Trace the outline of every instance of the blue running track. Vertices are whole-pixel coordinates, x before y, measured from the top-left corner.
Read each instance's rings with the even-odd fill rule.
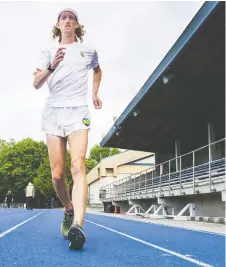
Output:
[[[68,241],[61,238],[60,231],[60,225],[63,218],[63,211],[59,210],[40,210],[26,211],[22,209],[0,209],[0,267],[42,267],[123,267],[127,266],[136,267],[171,267],[206,266],[225,267],[225,236],[223,235],[189,230],[173,227],[162,226],[156,224],[146,223],[92,214],[87,213],[84,228],[87,238],[83,251],[72,251],[68,249]]]

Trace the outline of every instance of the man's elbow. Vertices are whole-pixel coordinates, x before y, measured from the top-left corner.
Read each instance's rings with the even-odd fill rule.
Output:
[[[37,90],[40,88],[34,83],[33,82],[33,87]]]
[[[100,73],[102,72],[101,67],[98,65],[95,69],[94,67],[94,72],[95,74]]]
[[[36,81],[34,79],[33,83],[33,87],[37,90],[40,89],[41,85]]]
[[[42,84],[42,82],[41,82],[39,73],[42,71],[38,69],[37,68],[36,72],[33,73],[34,77],[33,82],[33,87],[37,90],[41,88]]]

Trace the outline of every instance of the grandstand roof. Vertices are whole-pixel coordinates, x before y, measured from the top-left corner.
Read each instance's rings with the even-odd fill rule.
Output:
[[[186,125],[188,121],[196,122],[200,118],[209,120],[213,111],[217,114],[224,110],[225,56],[225,2],[205,2],[205,3],[189,24],[173,46],[134,98],[116,121],[99,145],[103,146],[114,147],[144,151],[155,151],[156,148],[164,144],[165,139],[177,140],[182,131],[188,129]]]

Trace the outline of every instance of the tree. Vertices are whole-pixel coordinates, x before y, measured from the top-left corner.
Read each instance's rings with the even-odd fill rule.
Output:
[[[120,150],[117,148],[111,148],[110,151],[110,156],[112,156],[120,153]]]
[[[102,147],[98,145],[96,145],[91,148],[89,157],[86,160],[86,173],[89,173],[101,160],[101,159],[118,154],[120,151],[119,149],[115,148]]]
[[[96,145],[91,148],[90,153],[89,159],[93,159],[94,160],[98,163],[100,162],[100,160],[109,156],[112,156],[117,154],[120,153],[120,150],[116,148],[102,147],[98,145]]]
[[[56,194],[52,184],[52,177],[47,147],[45,143],[41,141],[39,142],[33,140],[29,138],[27,138],[17,142],[14,140],[5,141],[0,139],[0,201],[3,201],[7,191],[11,190],[17,202],[25,200],[25,188],[30,181],[34,182],[36,193],[36,199],[38,202],[40,207],[44,205],[46,201],[49,201],[51,195],[56,197]],[[103,148],[98,145],[96,145],[91,149],[89,158],[87,158],[85,163],[87,172],[94,168],[103,158],[120,153],[119,149],[111,148]],[[71,193],[73,183],[71,175],[71,160],[69,151],[67,151],[66,158],[66,162],[65,179],[68,184],[70,193]]]
[[[33,180],[33,178],[37,176],[38,169],[43,159],[47,152],[47,148],[44,142],[37,142],[29,138],[23,140],[16,143],[13,139],[8,142],[1,140],[0,145],[0,186],[1,194],[4,195],[7,190],[11,190],[17,199],[21,200],[25,198],[24,190],[29,182]]]
[[[97,164],[97,161],[93,159],[88,158],[88,160],[87,158],[85,163],[86,167],[86,173],[90,172]]]
[[[34,179],[34,183],[35,189],[39,191],[43,196],[50,196],[55,195],[54,189],[52,183],[51,175],[51,171],[48,157],[46,156],[43,160],[38,170],[37,175]]]

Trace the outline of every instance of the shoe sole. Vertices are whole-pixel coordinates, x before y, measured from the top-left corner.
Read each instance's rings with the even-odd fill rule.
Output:
[[[84,242],[85,244],[86,239],[84,235],[79,228],[75,227],[73,227],[69,230],[68,237],[69,242],[70,240],[69,249],[80,250],[84,249],[83,248]]]

